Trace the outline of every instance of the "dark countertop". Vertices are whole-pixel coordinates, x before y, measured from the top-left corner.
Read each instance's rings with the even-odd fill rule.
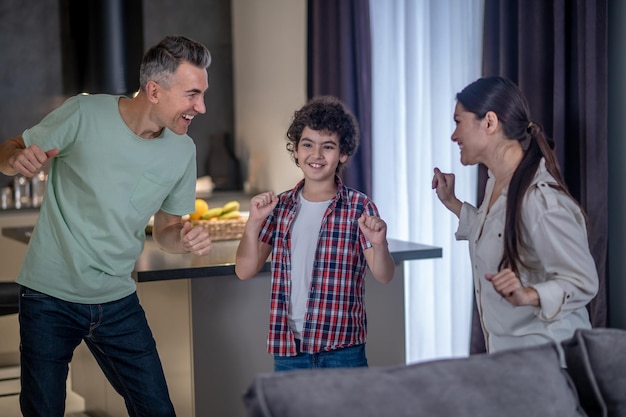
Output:
[[[214,242],[210,254],[203,256],[196,256],[192,254],[170,254],[161,250],[151,236],[147,236],[143,251],[136,263],[133,277],[139,282],[194,278],[202,278],[214,276],[236,275],[234,269],[236,249],[239,241],[235,240]],[[412,260],[438,258],[442,256],[442,248],[416,243],[389,239],[389,249],[396,263]],[[2,236],[28,244],[33,227],[10,227],[2,229]],[[268,261],[261,271],[270,271],[270,266]]]

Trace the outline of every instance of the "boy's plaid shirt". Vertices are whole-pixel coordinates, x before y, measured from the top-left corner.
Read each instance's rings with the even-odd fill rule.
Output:
[[[325,212],[321,226],[306,314],[301,343],[301,351],[311,353],[362,344],[366,342],[366,318],[364,302],[364,286],[366,262],[363,251],[371,246],[359,229],[358,220],[364,212],[373,216],[378,216],[378,210],[372,201],[364,194],[344,186],[340,178],[336,177],[338,191]],[[259,240],[272,245],[271,270],[272,276],[270,314],[270,326],[267,345],[269,353],[282,356],[295,356],[296,352],[294,337],[288,322],[288,307],[291,284],[291,267],[290,234],[292,223],[295,218],[299,194],[304,184],[304,179],[292,189],[280,194],[278,204],[266,220],[260,233]]]

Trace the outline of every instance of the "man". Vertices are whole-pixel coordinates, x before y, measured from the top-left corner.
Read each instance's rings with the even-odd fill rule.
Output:
[[[142,249],[146,224],[154,214],[153,237],[166,252],[205,255],[211,250],[211,242],[205,229],[182,221],[181,216],[194,211],[196,171],[195,145],[186,133],[193,118],[205,112],[204,95],[208,87],[209,51],[202,44],[180,36],[168,36],[144,54],[140,71],[140,92],[133,98],[101,94],[72,97],[23,134],[0,144],[0,171],[7,175],[33,176],[50,160],[47,190],[22,268],[16,281],[20,284],[21,391],[20,404],[24,416],[63,417],[65,404],[65,382],[74,349],[83,339],[113,387],[123,396],[130,416],[175,416],[155,343],[136,294],[136,285],[130,274]]]

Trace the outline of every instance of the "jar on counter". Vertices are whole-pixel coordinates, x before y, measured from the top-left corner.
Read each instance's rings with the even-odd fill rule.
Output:
[[[15,176],[13,181],[14,203],[14,207],[18,209],[31,207],[31,200],[30,181],[25,177],[21,175]]]
[[[9,209],[14,207],[13,200],[13,191],[11,187],[7,186],[6,187],[2,187],[0,190],[0,209],[4,210]]]
[[[42,203],[46,186],[47,180],[47,176],[44,171],[41,171],[31,179],[31,201],[32,207],[40,207]]]

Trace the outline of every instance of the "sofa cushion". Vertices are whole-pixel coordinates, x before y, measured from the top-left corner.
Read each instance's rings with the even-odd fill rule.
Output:
[[[249,417],[377,416],[402,417],[406,416],[453,417],[514,417],[587,416],[579,406],[575,390],[567,374],[560,366],[557,344],[549,344],[535,347],[467,357],[424,362],[406,366],[336,369],[303,370],[257,375],[244,397]]]
[[[626,417],[626,331],[620,329],[599,328],[591,330],[585,329],[578,329],[572,338],[561,343],[565,354],[568,370],[578,390],[581,404],[590,417]]]

